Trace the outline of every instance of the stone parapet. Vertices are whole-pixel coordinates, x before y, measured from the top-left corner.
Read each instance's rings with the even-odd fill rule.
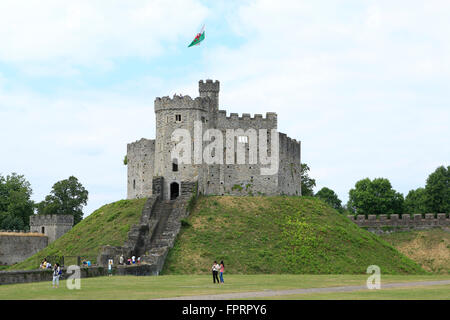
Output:
[[[376,228],[391,227],[413,229],[424,229],[436,227],[450,227],[450,219],[447,214],[443,213],[435,214],[431,213],[425,214],[415,214],[411,215],[407,214],[400,215],[396,214],[392,214],[389,216],[384,214],[378,215],[368,215],[367,218],[363,215],[356,215],[358,216],[349,215],[348,218],[359,226],[366,228]]]

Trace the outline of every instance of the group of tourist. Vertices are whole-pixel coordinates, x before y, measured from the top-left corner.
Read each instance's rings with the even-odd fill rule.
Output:
[[[127,259],[125,264],[125,260],[122,254],[119,259],[119,264],[122,265],[127,264],[125,265],[140,264],[141,260],[141,257],[137,257],[133,255],[132,257]]]
[[[49,263],[46,259],[45,257],[44,259],[40,265],[40,269],[50,269],[52,268],[51,263]]]
[[[212,266],[213,282],[215,284],[217,279],[217,283],[224,284],[223,274],[224,272],[224,264],[223,259],[220,263],[220,266],[215,260]],[[220,274],[220,280],[219,282],[218,274]]]
[[[62,270],[59,264],[57,263],[55,263],[53,267],[52,278],[52,287],[54,288],[58,288],[59,286],[59,280],[62,274]],[[51,263],[46,260],[46,258],[44,258],[40,265],[40,269],[52,269],[52,267]]]

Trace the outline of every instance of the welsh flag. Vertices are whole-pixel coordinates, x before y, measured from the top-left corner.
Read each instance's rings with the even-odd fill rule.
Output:
[[[192,41],[188,47],[194,46],[195,45],[199,45],[201,41],[203,41],[205,37],[205,30],[204,32],[205,26],[203,26],[200,31],[195,37],[193,41]]]

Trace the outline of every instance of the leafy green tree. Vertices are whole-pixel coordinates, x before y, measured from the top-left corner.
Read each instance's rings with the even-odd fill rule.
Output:
[[[319,198],[341,213],[343,212],[342,203],[335,192],[327,187],[324,187],[318,191],[315,195],[315,196]]]
[[[314,194],[313,189],[316,185],[315,179],[310,178],[308,174],[309,170],[310,170],[309,166],[305,163],[301,163],[301,194],[304,196],[313,196]]]
[[[403,206],[404,200],[402,194],[395,191],[392,187],[388,179],[382,178],[377,178],[372,181],[368,178],[356,182],[354,189],[349,190],[349,200],[347,206],[350,211],[357,214],[399,214],[403,213]]]
[[[29,226],[29,218],[34,212],[34,203],[31,199],[32,192],[31,185],[25,178],[23,175],[19,175],[14,173],[5,177],[0,175],[0,229],[17,230],[27,230]]]
[[[404,212],[407,213],[425,213],[428,211],[427,206],[427,196],[426,192],[424,188],[419,188],[415,190],[410,190],[405,198],[404,205]]]
[[[431,173],[427,179],[425,188],[426,196],[426,202],[427,210],[432,213],[446,213],[450,212],[450,166],[445,167],[440,165],[433,173]]]
[[[37,207],[38,214],[70,214],[74,216],[74,224],[76,224],[82,220],[83,214],[82,208],[87,204],[88,196],[88,192],[81,184],[76,177],[70,176],[69,178],[55,183],[52,188],[50,195],[46,196],[45,200],[38,204]]]

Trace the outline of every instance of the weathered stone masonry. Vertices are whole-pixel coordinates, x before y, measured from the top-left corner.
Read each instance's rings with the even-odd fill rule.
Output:
[[[301,195],[300,170],[300,142],[288,137],[284,133],[279,133],[279,155],[278,172],[272,175],[261,175],[261,167],[267,167],[259,163],[253,164],[249,161],[249,141],[245,142],[239,141],[238,137],[242,135],[250,139],[252,129],[259,133],[260,129],[267,130],[267,148],[271,149],[271,129],[277,129],[277,114],[272,112],[266,113],[265,117],[260,114],[251,115],[244,112],[241,117],[236,113],[231,113],[228,117],[225,110],[219,110],[219,97],[220,85],[219,81],[201,80],[199,84],[199,97],[193,99],[188,96],[180,96],[156,98],[154,103],[156,118],[156,132],[154,140],[144,139],[128,144],[127,149],[128,170],[127,195],[129,199],[152,196],[153,178],[158,177],[163,178],[164,184],[161,191],[162,199],[170,199],[174,193],[178,195],[183,183],[197,183],[199,192],[203,194],[230,195]],[[213,129],[220,131],[225,139],[221,153],[222,163],[214,164],[195,164],[194,160],[189,164],[179,164],[175,171],[171,154],[176,143],[172,141],[172,133],[177,129],[185,129],[189,131],[193,141],[195,136],[194,125],[197,121],[202,123],[202,137],[206,130]],[[238,164],[235,160],[233,164],[228,164],[225,160],[227,155],[226,146],[233,145],[235,156],[237,148],[242,146],[244,143],[245,153],[245,164]],[[226,135],[231,128],[242,132],[230,137]],[[206,141],[202,141],[202,150],[210,143]],[[258,143],[258,155],[261,150]],[[191,150],[194,158],[195,150]]]
[[[57,214],[53,215],[34,215],[30,217],[30,232],[42,233],[48,237],[48,243],[51,243],[63,235],[70,230],[73,226],[74,220],[73,215],[65,214]]]
[[[22,261],[36,253],[44,248],[48,246],[48,237],[43,234],[36,233],[12,232],[0,232],[0,265],[11,265]]]

